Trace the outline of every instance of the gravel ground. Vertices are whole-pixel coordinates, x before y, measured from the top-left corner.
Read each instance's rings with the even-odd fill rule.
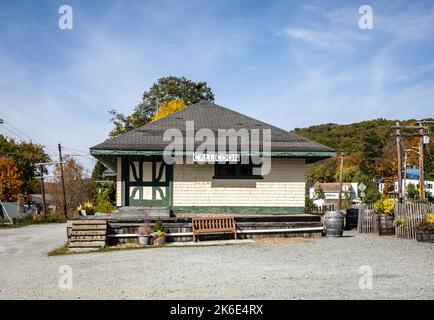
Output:
[[[16,229],[0,229],[0,299],[108,299],[112,298],[131,299],[332,299],[434,299],[434,245],[388,237],[382,237],[346,232],[345,237],[335,239],[323,238],[310,241],[263,241],[255,243],[223,246],[164,248],[70,255],[66,256],[47,257],[46,252],[63,244],[65,240],[65,225],[61,224],[27,226]],[[73,288],[69,290],[59,289],[58,282],[60,277],[59,268],[63,265],[70,265],[73,271]],[[361,290],[359,286],[359,268],[364,265],[371,266],[373,273],[372,290]]]

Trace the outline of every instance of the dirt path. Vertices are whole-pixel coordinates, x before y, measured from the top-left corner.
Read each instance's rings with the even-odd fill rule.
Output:
[[[52,225],[37,225],[14,229],[0,229],[0,299],[86,299],[219,299],[307,299],[311,298],[326,299],[390,299],[434,299],[434,244],[424,244],[392,237],[381,237],[346,232],[346,237],[335,239],[322,238],[309,241],[264,241],[253,243],[227,246],[162,248],[47,257],[48,251],[63,244],[65,240],[65,224]],[[59,269],[66,266],[72,270],[72,290],[61,289],[58,284],[61,276]],[[363,275],[359,271],[372,269],[372,289],[361,290],[359,284]]]

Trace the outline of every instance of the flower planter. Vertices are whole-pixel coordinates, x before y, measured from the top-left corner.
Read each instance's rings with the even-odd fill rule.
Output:
[[[139,243],[142,245],[148,245],[150,244],[151,236],[149,235],[139,235]]]
[[[161,236],[155,239],[154,240],[154,245],[164,245],[166,242],[166,236]]]
[[[423,232],[419,231],[416,234],[416,240],[419,242],[429,242],[434,243],[434,233],[427,232]]]
[[[395,228],[393,224],[394,219],[394,215],[390,215],[380,214],[378,217],[378,228],[379,234],[380,236],[389,235],[395,235]]]

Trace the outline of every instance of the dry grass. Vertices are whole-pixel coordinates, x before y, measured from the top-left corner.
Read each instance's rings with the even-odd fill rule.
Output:
[[[127,249],[136,248],[140,248],[144,247],[144,246],[137,243],[129,242],[131,243],[122,243],[115,245],[109,247],[109,248],[114,249]]]

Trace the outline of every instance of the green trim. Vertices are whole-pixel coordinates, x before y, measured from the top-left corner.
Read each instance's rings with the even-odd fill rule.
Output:
[[[157,157],[146,158],[144,157],[137,157],[123,156],[122,159],[123,175],[122,180],[125,186],[123,192],[125,200],[122,206],[171,206],[173,199],[172,200],[173,188],[172,184],[173,176],[173,165],[167,165]],[[143,181],[143,175],[144,177],[142,162],[148,162],[152,163],[152,181]],[[152,187],[152,199],[142,199],[143,195],[142,187]],[[157,173],[156,162],[161,162],[164,167],[165,173],[165,177],[164,181],[160,181],[163,166]],[[140,165],[137,173],[135,169],[132,169],[131,165],[134,161],[138,161]],[[162,192],[163,187],[166,190],[165,195],[159,200],[157,200],[157,193]],[[133,188],[133,196],[138,191],[140,199],[136,199],[130,196],[130,188]],[[134,176],[136,180],[134,181],[130,181],[130,170],[132,170]]]
[[[159,156],[172,154],[175,156],[192,156],[194,152],[188,151],[190,152],[180,152],[170,153],[163,150],[112,150],[90,149],[90,154],[94,156],[101,155],[131,155],[154,156],[159,155]],[[249,155],[254,156],[260,156],[283,157],[313,157],[326,158],[335,156],[337,152],[331,151],[274,151],[270,152],[259,152],[249,153]],[[242,155],[244,153],[239,153]]]
[[[125,206],[125,178],[124,167],[123,163],[124,163],[123,159],[121,156],[120,164],[121,176],[121,205],[124,206]]]
[[[176,213],[214,213],[245,214],[301,214],[305,213],[305,207],[269,207],[247,206],[176,206],[171,209]]]

